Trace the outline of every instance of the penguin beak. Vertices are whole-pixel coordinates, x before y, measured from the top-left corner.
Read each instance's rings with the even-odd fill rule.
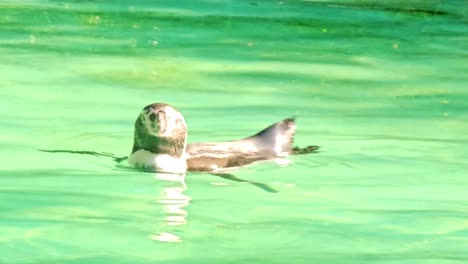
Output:
[[[143,119],[146,120],[146,127],[148,131],[149,132],[154,135],[161,136],[166,133],[167,129],[167,117],[165,112],[161,111],[156,111],[152,108],[151,110],[145,113],[143,113]]]

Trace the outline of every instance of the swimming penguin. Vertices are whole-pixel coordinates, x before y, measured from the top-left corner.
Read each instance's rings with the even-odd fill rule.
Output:
[[[257,161],[285,157],[291,154],[303,154],[315,151],[318,146],[310,146],[303,148],[292,147],[296,126],[293,118],[287,118],[268,127],[253,136],[234,141],[198,143],[187,144],[187,125],[181,113],[168,104],[160,103],[154,103],[143,108],[135,123],[134,142],[132,151],[128,158],[129,163],[137,167],[154,170],[158,172],[177,173],[184,173],[190,171],[214,172],[224,169],[241,166]]]

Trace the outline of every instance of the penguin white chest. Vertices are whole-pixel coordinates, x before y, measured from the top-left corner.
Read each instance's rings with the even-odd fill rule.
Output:
[[[170,155],[166,154],[156,154],[146,150],[138,150],[130,155],[128,159],[129,164],[138,167],[152,169],[157,172],[176,173],[185,173],[187,168],[187,164],[185,159],[181,158],[176,158]]]

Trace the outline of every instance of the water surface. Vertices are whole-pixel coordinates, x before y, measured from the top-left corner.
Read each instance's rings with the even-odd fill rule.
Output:
[[[314,263],[467,263],[468,233],[468,132],[468,12],[464,1],[341,1],[57,1],[52,0],[4,1],[0,2],[1,151],[0,192],[0,263]],[[265,184],[279,192],[271,193],[255,185],[232,181],[214,176],[190,173],[180,179],[120,168],[111,159],[86,155],[40,152],[39,149],[109,152],[119,156],[128,155],[132,145],[133,122],[143,106],[154,102],[167,102],[178,108],[187,119],[190,142],[236,139],[251,135],[272,123],[290,116],[297,116],[298,129],[295,143],[300,146],[316,144],[321,146],[321,153],[291,157],[292,164],[284,167],[270,161],[235,171],[236,177]]]

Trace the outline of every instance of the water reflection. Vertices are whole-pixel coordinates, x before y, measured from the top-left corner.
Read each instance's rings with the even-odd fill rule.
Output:
[[[156,173],[154,177],[158,182],[158,186],[165,186],[162,187],[158,197],[157,203],[161,205],[164,213],[164,223],[162,228],[166,229],[164,226],[178,226],[187,224],[187,220],[188,212],[183,208],[189,205],[191,198],[183,193],[187,190],[187,186],[185,183],[185,174],[178,174]],[[163,242],[182,242],[182,239],[178,236],[172,233],[177,230],[172,230],[171,228],[167,227],[167,229],[171,229],[158,232],[150,236],[151,239],[157,240]]]

